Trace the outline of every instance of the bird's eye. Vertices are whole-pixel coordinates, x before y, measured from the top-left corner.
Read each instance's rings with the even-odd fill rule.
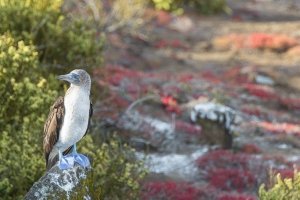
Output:
[[[71,75],[73,79],[80,81],[80,76],[78,74],[72,73]]]

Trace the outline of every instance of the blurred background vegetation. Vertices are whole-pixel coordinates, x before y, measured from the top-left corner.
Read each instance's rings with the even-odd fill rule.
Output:
[[[95,25],[95,21],[89,21],[91,18],[75,17],[63,11],[64,1],[60,0],[12,0],[0,0],[0,89],[1,93],[0,124],[1,129],[0,142],[0,196],[4,199],[22,199],[33,183],[41,177],[45,170],[45,166],[42,151],[42,145],[43,125],[47,116],[49,108],[61,90],[60,85],[55,79],[55,75],[65,73],[70,70],[79,67],[89,70],[93,67],[100,66],[102,61],[103,35],[97,30],[101,25]],[[137,195],[138,181],[143,173],[139,164],[128,158],[132,150],[113,139],[104,144],[97,146],[91,136],[87,136],[82,144],[82,150],[93,158],[94,176],[99,183],[92,185],[96,187],[109,181],[114,187],[114,192],[109,188],[102,188],[97,195],[102,196],[128,195],[132,196]]]
[[[154,3],[155,8],[162,10],[171,11],[177,14],[181,14],[184,12],[184,8],[192,8],[198,11],[203,14],[215,14],[223,11],[228,13],[229,9],[226,5],[226,1],[224,0],[152,0],[153,5]]]
[[[105,33],[115,31],[119,29],[137,30],[143,23],[142,17],[146,8],[150,6],[163,10],[181,14],[185,8],[192,8],[204,14],[212,14],[220,12],[229,12],[225,0],[136,0],[129,1],[117,0],[113,1],[105,0],[83,0],[79,1],[71,0],[0,0],[0,91],[1,95],[0,120],[0,197],[4,199],[21,199],[36,180],[43,175],[45,169],[42,151],[42,137],[43,126],[50,106],[62,90],[59,83],[55,80],[55,75],[65,73],[70,70],[79,67],[83,67],[91,73],[91,69],[101,66],[103,59],[102,52],[105,47]],[[134,150],[120,142],[117,137],[112,137],[105,141],[94,138],[93,134],[85,137],[84,141],[80,143],[80,149],[91,157],[93,161],[93,171],[91,177],[84,182],[93,192],[92,196],[96,199],[120,199],[125,196],[134,199],[138,198],[140,181],[144,176],[146,172],[141,163],[134,159]],[[273,189],[267,191],[261,186],[260,193],[262,199],[270,199],[290,193],[290,200],[299,196],[299,175],[295,174],[294,180],[282,180],[279,176]]]
[[[283,200],[295,200],[300,198],[300,191],[299,193],[300,185],[300,173],[296,170],[295,169],[293,177],[289,178],[282,178],[280,174],[271,174],[271,181],[270,179],[271,184],[267,190],[265,184],[262,184],[259,189],[259,198],[262,200],[282,199]]]

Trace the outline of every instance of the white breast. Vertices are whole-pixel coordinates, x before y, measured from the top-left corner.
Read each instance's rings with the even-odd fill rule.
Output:
[[[60,132],[59,139],[56,146],[64,151],[66,149],[70,146],[78,142],[84,135],[87,129],[89,118],[90,101],[89,96],[85,91],[79,88],[72,88],[72,90],[66,95],[64,99],[65,111],[65,115],[63,124]]]

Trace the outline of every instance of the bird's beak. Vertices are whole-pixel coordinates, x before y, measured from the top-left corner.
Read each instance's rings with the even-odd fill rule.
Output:
[[[74,73],[68,73],[70,74],[62,75],[57,76],[57,79],[62,80],[68,81],[69,83],[74,84],[79,84],[80,82],[80,80],[79,75],[78,75]]]

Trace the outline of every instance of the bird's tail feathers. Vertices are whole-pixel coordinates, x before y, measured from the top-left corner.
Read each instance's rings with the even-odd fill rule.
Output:
[[[59,159],[58,150],[55,146],[50,153],[49,155],[46,163],[46,167],[47,171],[51,169],[57,162]]]

